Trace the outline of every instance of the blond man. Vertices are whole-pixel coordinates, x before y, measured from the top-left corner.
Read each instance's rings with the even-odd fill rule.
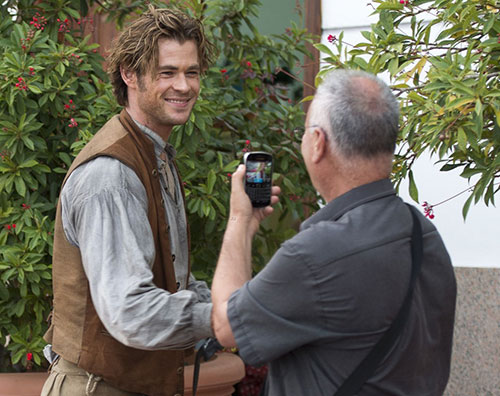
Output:
[[[210,320],[211,309],[210,292],[204,282],[197,282],[190,272],[189,236],[182,185],[175,163],[175,150],[168,142],[173,126],[183,124],[187,121],[199,94],[201,74],[208,68],[214,48],[207,40],[199,21],[177,11],[151,7],[128,27],[115,41],[108,60],[108,67],[116,98],[124,109],[108,121],[75,159],[63,183],[57,211],[53,263],[54,306],[51,326],[45,337],[53,349],[47,353],[54,363],[41,395],[183,395],[183,369],[186,356],[198,340],[212,335]]]

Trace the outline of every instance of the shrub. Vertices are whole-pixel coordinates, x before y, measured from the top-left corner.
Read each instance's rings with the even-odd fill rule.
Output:
[[[344,43],[342,33],[338,38],[331,36],[329,45],[316,45],[324,54],[327,65],[317,78],[331,68],[341,67],[356,68],[387,76],[401,104],[401,129],[399,138],[400,148],[395,160],[393,176],[398,185],[404,178],[409,177],[409,191],[412,198],[418,202],[418,188],[413,177],[412,166],[416,158],[426,151],[438,156],[442,171],[461,170],[461,176],[467,179],[473,179],[469,197],[463,207],[464,219],[471,204],[483,199],[486,204],[494,204],[494,196],[499,192],[500,164],[500,103],[499,99],[500,9],[497,3],[485,0],[469,1],[441,0],[374,0],[372,5],[380,20],[362,33],[364,40],[358,43]]]

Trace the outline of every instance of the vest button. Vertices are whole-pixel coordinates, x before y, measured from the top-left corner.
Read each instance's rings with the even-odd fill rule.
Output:
[[[176,258],[175,254],[172,254],[172,262],[175,262]]]
[[[179,291],[180,286],[180,282],[176,282],[177,291],[178,289]]]
[[[178,374],[182,374],[184,371],[184,367],[182,366],[178,368],[177,371]]]
[[[157,177],[158,173],[157,169],[153,169],[152,171],[152,175],[155,177]]]

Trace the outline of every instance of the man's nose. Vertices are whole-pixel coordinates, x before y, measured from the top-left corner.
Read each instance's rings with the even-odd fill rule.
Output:
[[[190,88],[186,77],[183,73],[179,73],[176,77],[175,81],[174,82],[173,87],[175,90],[184,92],[189,90],[189,88]]]

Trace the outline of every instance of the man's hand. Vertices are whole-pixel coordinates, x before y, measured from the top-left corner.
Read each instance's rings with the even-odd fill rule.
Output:
[[[241,221],[247,223],[249,232],[253,236],[258,230],[260,222],[266,217],[273,213],[274,209],[270,206],[263,208],[255,208],[253,207],[249,198],[244,189],[245,171],[246,170],[244,165],[239,165],[237,169],[232,176],[230,207],[230,221]],[[282,190],[277,186],[273,186],[271,193],[271,205],[276,204],[279,200],[278,196]]]
[[[245,165],[240,165],[232,176],[232,181],[230,205],[230,215],[212,285],[212,300],[213,304],[212,321],[214,332],[219,342],[226,347],[237,346],[227,314],[228,301],[232,293],[243,286],[252,276],[251,252],[253,235],[257,232],[260,222],[274,211],[271,206],[263,208],[253,208],[250,200],[244,189]],[[279,187],[272,187],[271,205],[278,202]]]

